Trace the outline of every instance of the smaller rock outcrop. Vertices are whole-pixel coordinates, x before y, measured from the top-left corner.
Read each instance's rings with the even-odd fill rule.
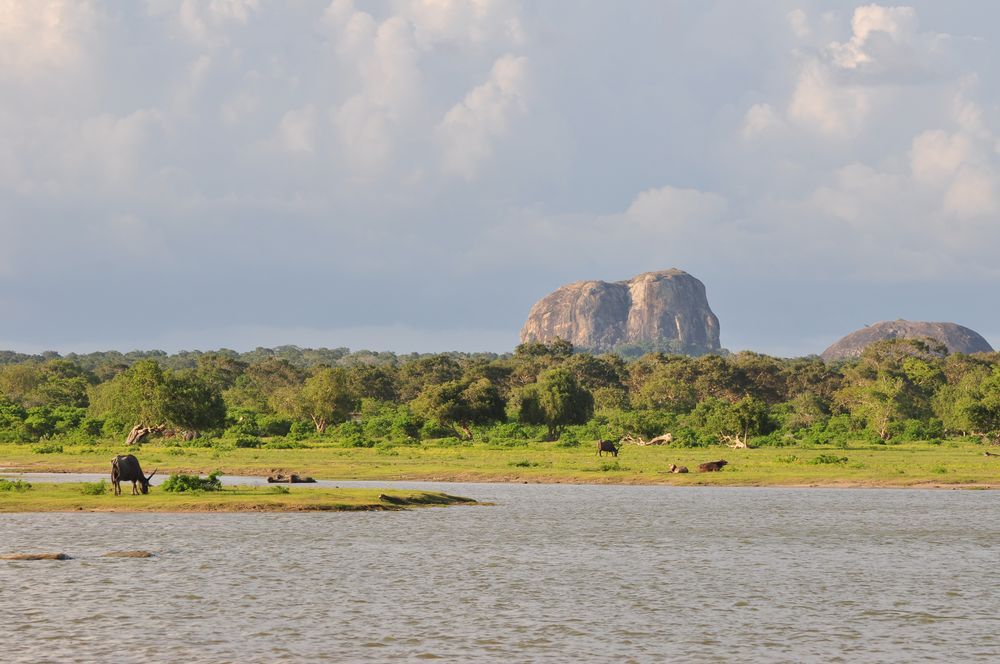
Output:
[[[876,342],[889,339],[912,339],[927,338],[935,340],[945,345],[949,352],[969,354],[980,352],[993,352],[993,348],[980,334],[966,327],[951,322],[925,322],[901,320],[878,322],[846,335],[826,349],[820,356],[827,362],[849,359],[859,357],[866,346]]]

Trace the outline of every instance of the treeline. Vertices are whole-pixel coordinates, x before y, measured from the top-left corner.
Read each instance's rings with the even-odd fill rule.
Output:
[[[480,442],[509,446],[542,439],[569,446],[599,438],[648,437],[672,432],[674,446],[694,446],[714,444],[787,445],[882,443],[972,435],[993,441],[1000,432],[1000,354],[949,355],[943,346],[928,340],[893,340],[872,344],[857,360],[830,366],[817,357],[782,359],[750,352],[696,357],[654,352],[629,361],[616,354],[575,353],[570,343],[560,341],[519,345],[513,354],[448,354],[397,356],[393,354],[288,347],[250,352],[158,353],[17,356],[6,354],[0,367],[0,442],[122,440],[137,425],[183,445],[294,446],[309,443],[355,446]]]

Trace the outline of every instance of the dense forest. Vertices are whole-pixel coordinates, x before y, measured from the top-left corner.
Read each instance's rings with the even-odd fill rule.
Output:
[[[577,352],[565,341],[519,345],[512,354],[465,354],[405,355],[341,349],[259,348],[255,351],[94,353],[86,355],[0,353],[0,442],[36,444],[36,451],[56,450],[61,442],[88,445],[98,441],[155,440],[179,446],[296,447],[319,443],[352,447],[480,443],[509,446],[540,440],[571,447],[601,438],[650,437],[672,433],[671,445],[687,447],[721,444],[759,446],[881,444],[965,436],[992,443],[1000,432],[1000,354],[954,355],[932,340],[891,340],[870,345],[857,360],[830,366],[817,357],[782,359],[750,352],[693,357],[652,351],[634,359]]]

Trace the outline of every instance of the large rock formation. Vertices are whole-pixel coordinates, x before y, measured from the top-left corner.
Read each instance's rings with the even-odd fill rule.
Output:
[[[672,269],[663,271],[644,273],[629,280],[611,283],[602,281],[582,281],[563,286],[536,303],[532,308],[521,332],[521,342],[547,341],[558,337],[569,341],[576,347],[596,351],[610,350],[616,346],[648,343],[660,346],[669,346],[683,352],[702,353],[719,349],[719,321],[709,307],[703,283],[681,270]]]
[[[947,322],[924,322],[897,320],[880,322],[853,332],[837,341],[824,351],[820,356],[826,361],[834,361],[858,357],[868,344],[887,339],[901,339],[930,338],[943,343],[951,353],[961,353],[992,352],[994,348],[977,332],[963,326]]]

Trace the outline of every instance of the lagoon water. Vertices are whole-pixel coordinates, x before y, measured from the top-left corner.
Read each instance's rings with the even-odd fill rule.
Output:
[[[0,514],[0,551],[63,551],[75,557],[72,561],[0,562],[0,659],[19,662],[170,661],[212,662],[343,661],[632,662],[688,661],[827,662],[1000,661],[1000,520],[994,491],[865,490],[465,484],[375,483],[436,489],[496,503],[492,506],[361,513],[221,514]],[[152,559],[99,559],[105,551],[138,548],[156,552]]]

